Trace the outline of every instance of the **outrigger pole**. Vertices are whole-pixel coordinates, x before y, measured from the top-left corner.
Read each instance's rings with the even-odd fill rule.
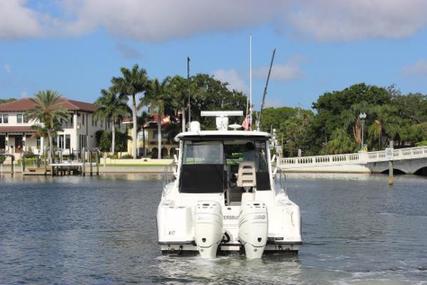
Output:
[[[252,130],[252,35],[250,35],[249,42],[249,102],[248,106],[249,120],[249,130]]]
[[[191,102],[190,85],[190,57],[187,57],[187,83],[188,101],[188,124],[190,124],[191,120]]]
[[[274,49],[272,55],[269,69],[265,86],[263,94],[262,102],[260,111],[257,122],[257,127],[259,131],[261,120],[262,112],[264,108],[265,100],[267,92],[268,86],[269,81],[273,64],[275,55],[276,49]]]

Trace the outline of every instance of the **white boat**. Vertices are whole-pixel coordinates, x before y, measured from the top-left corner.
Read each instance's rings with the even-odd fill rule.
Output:
[[[259,131],[228,130],[228,116],[244,115],[238,111],[222,111],[220,112],[202,112],[202,116],[216,116],[217,130],[201,130],[199,122],[191,122],[189,131],[178,134],[175,139],[179,141],[179,150],[175,179],[164,187],[157,214],[158,239],[162,253],[176,253],[195,252],[206,258],[214,258],[219,254],[230,252],[244,252],[248,259],[259,258],[268,252],[297,253],[302,242],[301,233],[301,219],[299,207],[290,200],[282,184],[281,174],[273,166],[270,152],[271,134]]]

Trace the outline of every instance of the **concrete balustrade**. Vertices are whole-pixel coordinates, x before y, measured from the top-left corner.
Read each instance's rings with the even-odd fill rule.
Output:
[[[394,161],[405,161],[416,160],[417,164],[412,167],[405,166],[405,170],[410,171],[414,168],[421,169],[419,168],[427,167],[427,146],[417,147],[388,150],[369,152],[364,152],[345,154],[300,157],[282,158],[278,159],[279,167],[284,170],[290,172],[294,171],[313,172],[376,172],[372,169],[382,169],[382,164],[391,160]],[[425,163],[418,160],[424,159]]]

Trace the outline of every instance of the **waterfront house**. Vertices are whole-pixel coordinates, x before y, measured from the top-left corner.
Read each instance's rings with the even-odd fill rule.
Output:
[[[139,157],[144,157],[144,144],[145,146],[145,157],[154,158],[154,159],[158,157],[158,134],[157,121],[158,119],[157,114],[152,114],[148,121],[144,123],[143,128],[141,125],[138,132],[137,137],[137,152]],[[172,124],[170,116],[164,116],[161,120],[161,158],[172,158],[176,152],[176,148],[178,147],[178,143],[174,141],[175,134],[170,129],[171,124]],[[129,126],[128,131],[129,136],[131,136],[132,128],[132,123],[131,118],[125,118],[121,124]],[[132,140],[128,140],[128,154],[131,155],[133,147]],[[145,144],[143,143],[145,138]]]
[[[25,98],[16,101],[0,104],[0,152],[12,154],[19,158],[25,152],[30,152],[36,154],[42,154],[45,150],[48,144],[45,138],[38,136],[32,126],[39,122],[26,119],[26,112],[34,108],[36,104],[31,98]],[[95,120],[94,113],[98,107],[94,104],[68,99],[62,96],[61,106],[70,112],[69,120],[63,122],[61,131],[57,132],[54,142],[58,150],[62,150],[62,153],[66,155],[74,151],[78,151],[84,148],[93,148],[97,145],[95,135],[96,131],[108,128],[108,122]]]

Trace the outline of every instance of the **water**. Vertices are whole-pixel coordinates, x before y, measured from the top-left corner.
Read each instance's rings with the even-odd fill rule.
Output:
[[[427,179],[413,176],[399,176],[392,188],[387,187],[387,176],[372,176],[342,175],[334,177],[293,175],[288,177],[289,196],[302,208],[304,244],[298,257],[267,256],[260,260],[248,261],[242,256],[233,255],[212,260],[203,260],[198,257],[177,257],[161,256],[156,239],[155,213],[160,196],[161,183],[158,176],[130,175],[119,175],[111,177],[84,178],[80,177],[16,178],[0,177],[0,284],[151,284],[155,283],[174,284],[182,283],[199,284],[427,284]]]

